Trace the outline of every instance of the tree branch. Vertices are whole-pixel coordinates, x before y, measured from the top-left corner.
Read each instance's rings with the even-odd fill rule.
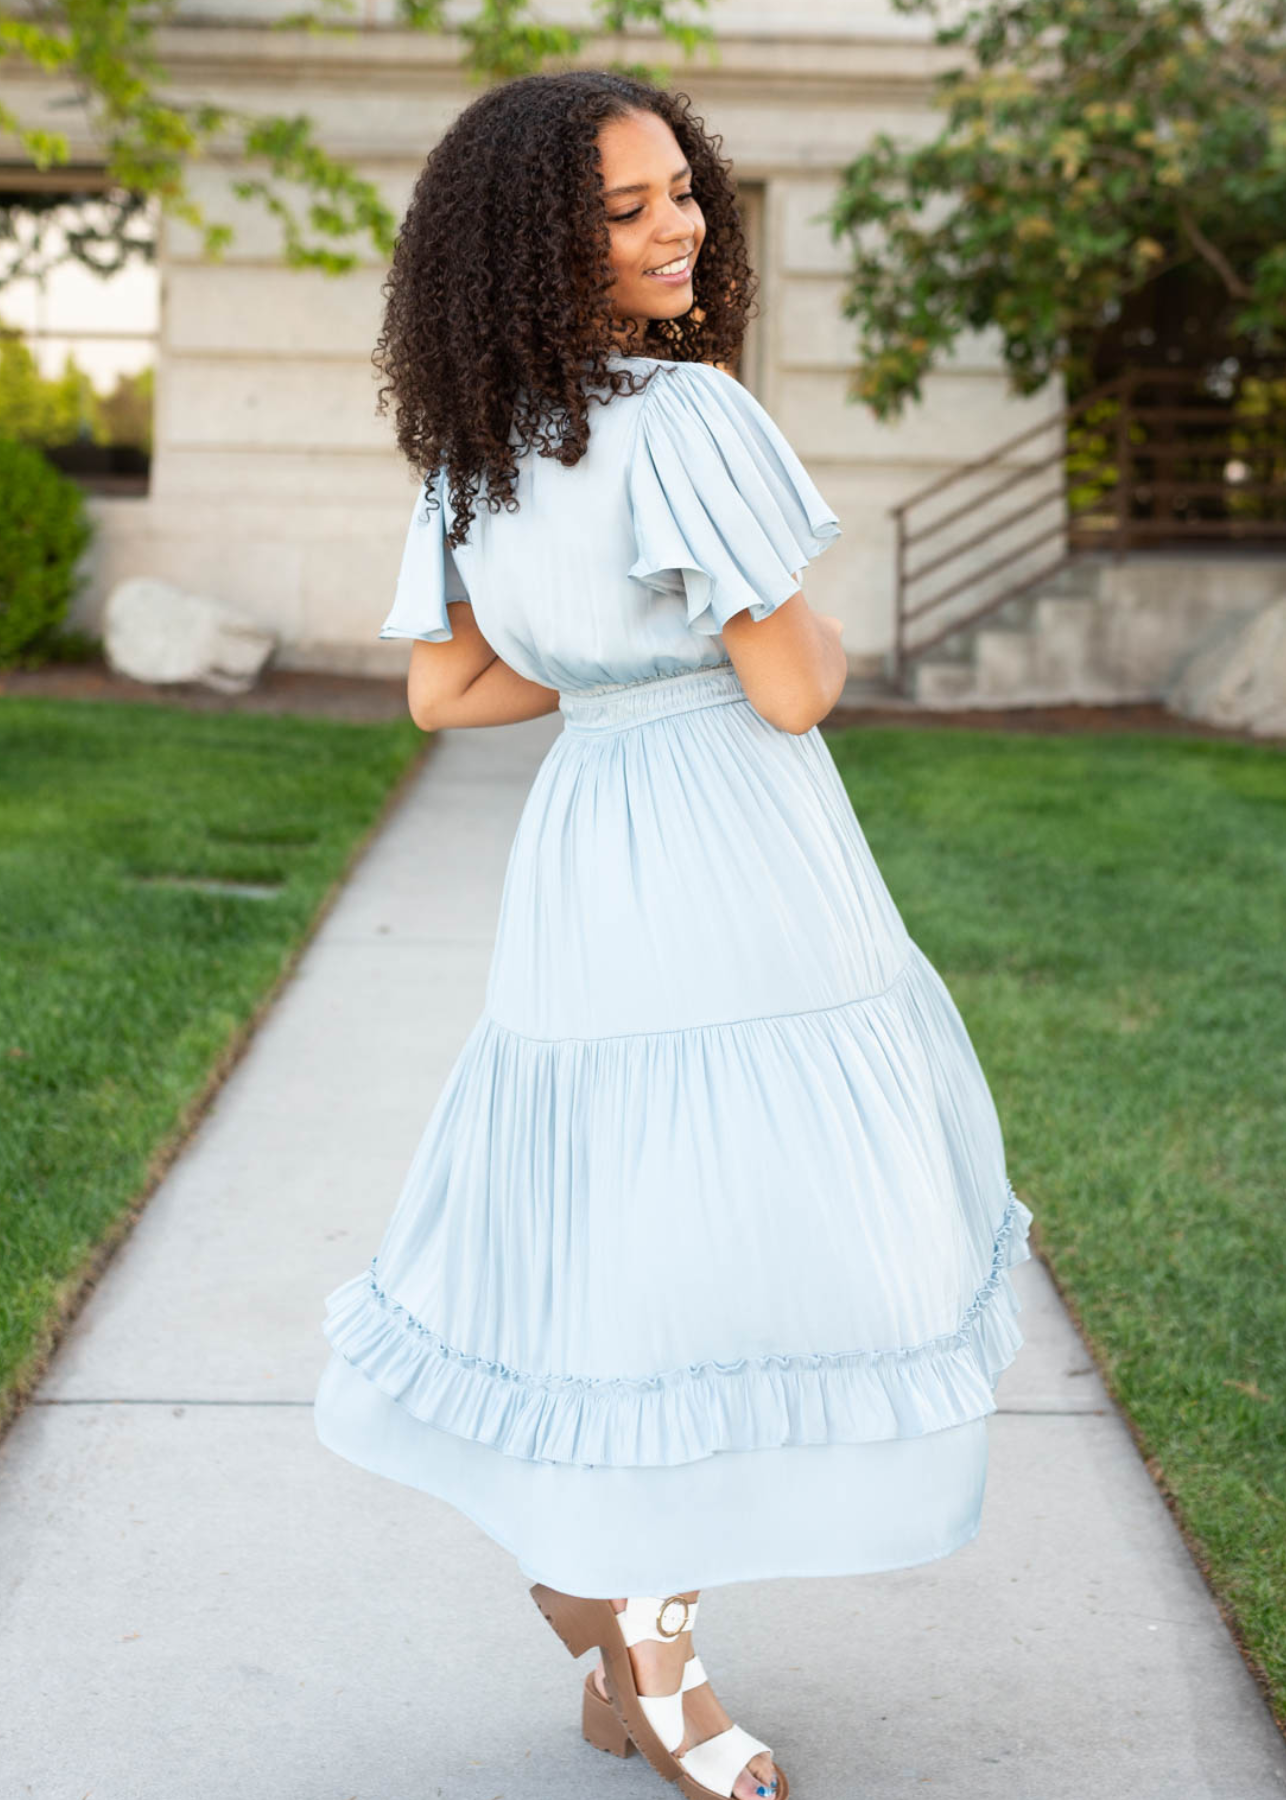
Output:
[[[1219,275],[1231,295],[1241,300],[1250,299],[1252,290],[1238,275],[1222,251],[1207,238],[1186,208],[1180,207],[1177,214],[1178,223],[1196,250]]]

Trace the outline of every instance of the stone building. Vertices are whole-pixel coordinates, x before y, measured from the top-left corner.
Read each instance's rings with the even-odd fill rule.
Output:
[[[238,606],[276,634],[278,666],[367,673],[397,672],[408,648],[375,637],[390,602],[417,477],[396,454],[389,420],[376,415],[372,350],[379,328],[383,267],[372,253],[342,278],[284,267],[275,220],[227,191],[229,168],[197,163],[191,185],[212,216],[232,222],[237,237],[220,264],[203,259],[193,230],[167,219],[158,244],[162,287],[153,463],[146,494],[93,496],[99,531],[80,619],[92,628],[117,581],[150,574]],[[988,339],[966,339],[899,423],[883,423],[846,394],[856,355],[855,327],[841,316],[846,260],[821,217],[842,167],[878,130],[909,137],[937,128],[929,91],[941,58],[926,25],[874,0],[813,0],[806,13],[768,0],[714,0],[717,48],[684,65],[654,38],[593,39],[582,58],[587,67],[623,57],[665,60],[736,162],[761,289],[740,375],[786,431],[841,521],[844,535],[806,577],[811,602],[842,617],[854,676],[877,676],[895,640],[895,505],[1024,432],[1032,435],[989,472],[1057,461],[1062,438],[1049,427],[1059,397],[1015,398]],[[396,25],[390,0],[367,0],[359,25],[345,37],[267,29],[283,0],[186,0],[157,43],[174,92],[250,109],[308,114],[322,143],[375,182],[398,218],[429,147],[478,89],[460,67],[456,42]],[[1020,616],[994,617],[948,641],[943,658],[915,670],[915,690],[935,700],[1140,697],[1160,691],[1179,652],[1224,609],[1261,606],[1285,585],[1277,558],[1252,570],[1187,558],[1177,577],[1156,568],[1135,599],[1129,576],[1024,595]],[[987,510],[958,485],[950,496],[966,535],[946,569],[953,617],[974,608],[995,549]],[[1060,472],[1055,486],[1012,509],[1019,531],[1041,530],[1037,553],[1012,567],[1020,575],[1065,546]],[[0,94],[26,118],[68,132],[51,78],[15,69],[0,82]],[[73,140],[76,163],[93,163],[93,143]],[[451,0],[450,19],[469,16],[473,0]],[[578,0],[560,0],[559,17],[572,18]],[[1175,612],[1176,579],[1191,601]]]
[[[230,220],[237,236],[220,264],[203,260],[193,230],[167,219],[159,247],[162,284],[154,455],[147,495],[93,497],[99,532],[81,617],[92,624],[113,584],[127,576],[156,575],[238,605],[278,634],[280,666],[370,672],[397,669],[407,647],[374,638],[391,594],[415,481],[394,450],[390,422],[375,415],[371,351],[378,329],[382,268],[373,256],[342,278],[282,266],[277,225],[263,209],[230,196],[217,167],[196,165],[191,183],[212,216]],[[703,51],[687,66],[653,41],[597,39],[583,57],[588,66],[625,54],[664,59],[737,163],[761,285],[760,311],[747,344],[741,376],[783,426],[841,519],[845,535],[809,575],[810,599],[843,617],[856,671],[875,666],[891,640],[891,502],[1044,410],[1009,397],[994,356],[975,343],[928,383],[924,405],[898,426],[883,425],[845,395],[855,333],[840,315],[844,257],[820,219],[838,170],[873,131],[916,132],[933,121],[925,100],[936,54],[923,27],[876,3],[827,0],[798,13],[764,0],[717,0],[709,15],[718,33],[717,59]],[[459,68],[453,41],[394,26],[388,0],[368,0],[359,30],[341,38],[265,29],[278,5],[222,0],[208,9],[189,0],[157,40],[175,92],[245,107],[308,113],[327,149],[354,162],[400,216],[428,148],[477,88]],[[3,86],[24,115],[67,131],[69,114],[46,109],[55,84],[16,72]],[[93,143],[74,144],[77,164],[92,162]]]

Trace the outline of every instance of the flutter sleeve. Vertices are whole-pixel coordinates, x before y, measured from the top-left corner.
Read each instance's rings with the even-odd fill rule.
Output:
[[[708,364],[681,363],[659,367],[642,396],[628,471],[628,486],[637,555],[629,576],[657,592],[686,596],[688,628],[707,635],[718,634],[731,616],[748,607],[753,620],[761,621],[798,590],[800,572],[841,534],[839,524],[779,428],[761,404],[734,378]]]
[[[393,606],[378,635],[381,639],[412,638],[433,642],[451,639],[453,634],[447,615],[447,602],[458,600],[468,601],[469,596],[446,538],[446,506],[437,483],[437,506],[428,507],[425,486],[418,492],[405,543]]]

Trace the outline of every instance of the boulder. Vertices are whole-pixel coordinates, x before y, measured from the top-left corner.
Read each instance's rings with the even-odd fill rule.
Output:
[[[1245,730],[1255,735],[1286,737],[1286,600],[1286,596],[1255,613],[1224,616],[1207,630],[1173,672],[1163,696],[1168,709],[1190,719],[1222,727]]]
[[[225,693],[242,693],[252,688],[275,647],[275,638],[254,621],[225,604],[187,592],[166,581],[147,577],[128,579],[114,587],[105,606],[103,629],[106,660],[113,670],[143,683],[198,683]]]

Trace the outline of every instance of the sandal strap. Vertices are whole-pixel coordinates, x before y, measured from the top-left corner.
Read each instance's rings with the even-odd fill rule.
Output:
[[[753,1756],[761,1752],[771,1755],[771,1749],[739,1725],[734,1724],[726,1730],[692,1747],[677,1759],[685,1771],[701,1785],[722,1796],[732,1797],[737,1776]]]
[[[690,1631],[695,1623],[699,1601],[686,1602],[673,1596],[634,1596],[627,1598],[626,1608],[616,1616],[627,1649],[644,1640],[670,1642],[684,1631]]]
[[[699,1656],[694,1653],[687,1661],[684,1666],[681,1685],[680,1694],[707,1682],[709,1678],[702,1664]]]
[[[678,1690],[670,1695],[636,1695],[646,1718],[667,1751],[674,1753],[685,1735],[686,1725],[684,1712],[682,1690]]]

